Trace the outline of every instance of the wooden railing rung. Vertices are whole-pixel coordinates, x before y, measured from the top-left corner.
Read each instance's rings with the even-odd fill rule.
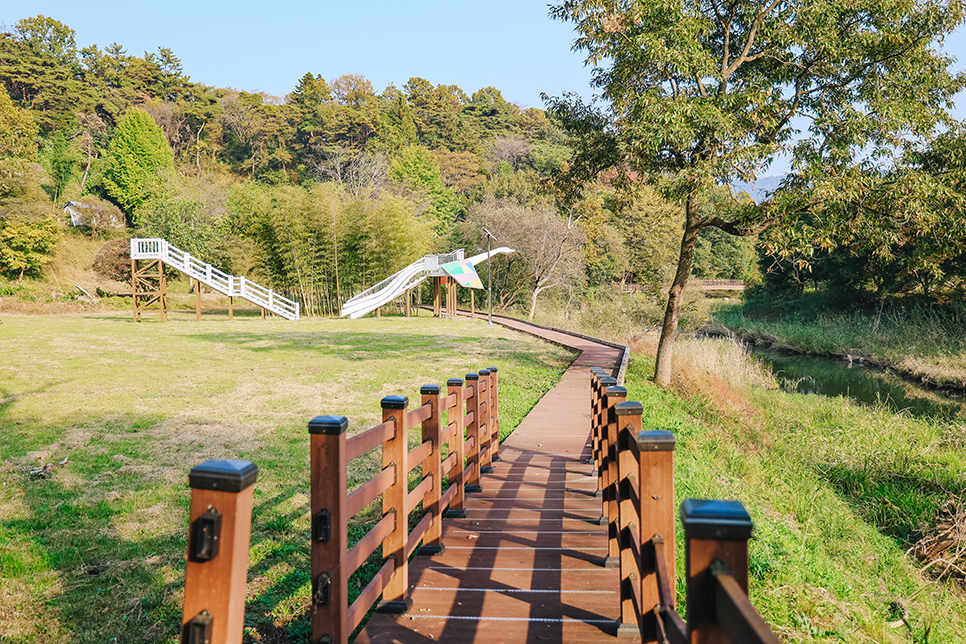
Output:
[[[406,557],[410,556],[422,540],[427,531],[432,524],[433,517],[432,513],[427,512],[417,525],[412,531],[409,536],[409,541],[406,550]]]
[[[441,507],[441,511],[445,511],[450,505],[452,501],[456,496],[457,492],[459,491],[459,487],[458,483],[453,483],[442,496],[440,501]]]
[[[347,462],[359,457],[380,446],[385,442],[392,439],[395,434],[395,424],[393,420],[390,420],[374,427],[364,432],[348,438],[346,442],[346,456]]]
[[[348,609],[348,628],[350,632],[358,626],[376,600],[388,584],[395,570],[394,559],[388,559],[379,571],[364,589]]]
[[[351,576],[382,543],[386,536],[395,529],[395,514],[387,514],[349,551],[346,559],[347,575]]]
[[[463,423],[464,427],[465,427],[475,422],[476,418],[476,414],[475,411],[471,411],[466,413],[463,419]]]
[[[661,608],[673,609],[675,604],[675,597],[672,591],[671,580],[669,576],[667,565],[665,542],[661,535],[654,535],[651,541],[655,556],[655,568],[658,594]]]
[[[430,418],[433,412],[431,405],[427,404],[408,412],[407,425],[413,426],[423,422]]]
[[[433,448],[433,440],[426,440],[409,453],[409,458],[410,470],[414,469],[417,466],[421,465],[423,459],[432,454]]]
[[[441,410],[446,411],[453,408],[457,406],[460,397],[454,392],[440,399],[440,406]]]
[[[431,473],[421,481],[406,497],[405,512],[408,515],[425,497],[428,492],[432,487],[434,478]]]
[[[715,582],[715,603],[716,623],[730,641],[752,644],[778,644],[778,638],[751,604],[749,599],[738,584],[725,563],[717,559],[711,566]]]
[[[471,448],[475,446],[476,442],[476,436],[470,436],[465,440],[464,445],[464,450],[468,452]]]
[[[660,631],[663,636],[662,640],[670,644],[690,644],[687,633],[687,625],[677,612],[668,608],[664,608],[659,611],[659,618],[657,622]]]
[[[346,507],[347,519],[352,517],[376,499],[394,483],[397,474],[394,467],[389,467],[384,470],[348,495],[346,501]]]
[[[455,468],[459,465],[458,460],[459,453],[454,452],[441,463],[441,479],[444,477],[449,477]]]

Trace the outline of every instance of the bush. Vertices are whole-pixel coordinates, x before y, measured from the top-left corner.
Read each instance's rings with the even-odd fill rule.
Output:
[[[109,241],[102,245],[98,251],[93,264],[93,269],[100,277],[121,282],[131,281],[130,238],[126,237]]]

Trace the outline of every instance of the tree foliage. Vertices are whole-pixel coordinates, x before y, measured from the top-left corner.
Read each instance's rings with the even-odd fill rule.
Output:
[[[952,97],[963,87],[964,77],[948,72],[949,62],[933,45],[963,21],[962,6],[958,0],[880,2],[876,0],[809,0],[805,2],[689,0],[673,3],[644,0],[566,0],[550,10],[556,18],[573,23],[578,34],[575,44],[595,67],[593,79],[606,101],[606,111],[589,107],[573,96],[551,100],[551,110],[581,140],[572,170],[577,178],[590,178],[605,166],[634,170],[655,181],[665,196],[684,204],[685,224],[678,264],[667,307],[655,377],[662,386],[670,381],[671,354],[683,297],[701,228],[712,226],[733,234],[755,232],[774,222],[781,213],[813,210],[843,193],[822,192],[837,178],[858,190],[862,185],[850,170],[888,157],[911,138],[929,136],[936,124],[950,122],[947,113]],[[698,195],[722,181],[753,178],[782,150],[793,153],[794,176],[786,182],[786,190],[760,208],[736,206],[731,216],[701,216]],[[796,131],[803,116],[808,125],[805,132]]]
[[[109,168],[104,179],[104,185],[108,193],[128,214],[133,212],[145,201],[147,184],[160,170],[173,170],[174,165],[172,153],[161,129],[154,121],[148,113],[140,109],[132,109],[127,112],[118,125],[109,148]]]

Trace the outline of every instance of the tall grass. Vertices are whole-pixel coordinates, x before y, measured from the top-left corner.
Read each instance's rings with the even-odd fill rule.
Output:
[[[738,306],[723,306],[714,313],[714,320],[728,328],[746,341],[801,353],[853,357],[884,367],[892,368],[912,378],[938,386],[966,389],[966,315],[961,309],[936,310],[921,308],[892,308],[869,312],[835,313],[827,312],[812,316],[786,315],[753,316]]]
[[[750,547],[751,596],[753,602],[787,642],[966,642],[966,600],[955,581],[929,579],[904,551],[932,525],[939,505],[950,495],[963,495],[966,484],[961,475],[966,465],[966,449],[947,438],[963,429],[850,404],[846,399],[782,393],[744,352],[740,344],[709,341],[681,342],[676,350],[675,391],[660,390],[647,381],[653,367],[652,354],[634,353],[627,376],[628,398],[642,401],[645,409],[645,429],[671,429],[677,438],[675,470],[678,502],[688,497],[740,499],[756,523]]]

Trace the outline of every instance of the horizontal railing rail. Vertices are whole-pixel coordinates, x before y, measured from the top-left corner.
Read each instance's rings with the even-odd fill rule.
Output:
[[[591,413],[593,462],[596,467],[603,512],[600,523],[608,525],[608,555],[605,565],[620,569],[620,618],[618,635],[640,637],[643,642],[675,643],[743,643],[778,644],[778,638],[748,599],[748,542],[754,525],[739,501],[685,499],[679,510],[684,531],[687,591],[687,615],[684,621],[676,610],[675,537],[673,455],[676,438],[668,431],[642,430],[642,404],[626,400],[627,390],[599,368],[591,371]]]

